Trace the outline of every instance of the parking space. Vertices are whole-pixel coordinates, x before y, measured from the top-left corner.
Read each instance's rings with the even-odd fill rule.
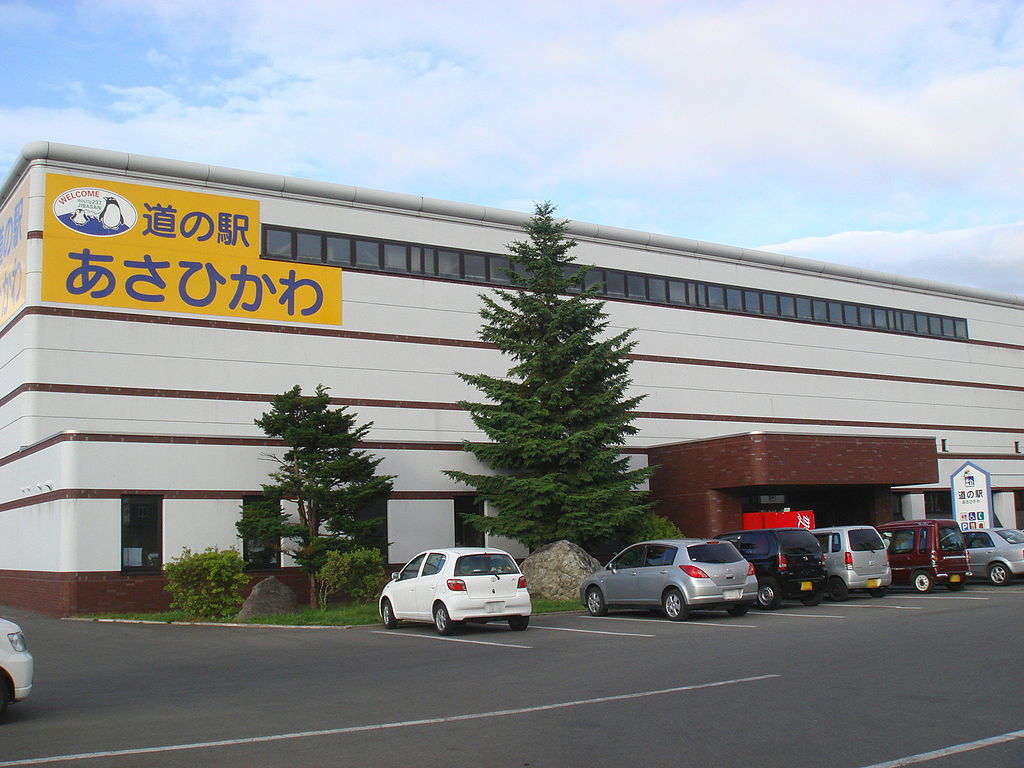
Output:
[[[1018,637],[1024,628],[1021,607],[1024,585],[927,596],[895,590],[884,598],[859,597],[809,608],[789,601],[775,612],[752,610],[742,618],[707,610],[678,623],[647,611],[614,611],[604,618],[582,612],[534,615],[526,632],[511,631],[506,624],[470,626],[452,637],[441,637],[428,625],[315,630],[103,624],[59,621],[24,613],[19,615],[37,659],[37,686],[31,699],[14,708],[0,735],[0,765],[171,766],[468,765],[485,759],[489,766],[616,766],[643,763],[742,766],[764,761],[791,766],[854,768],[902,764],[932,767],[1024,764],[1016,710],[1022,680],[1013,644],[983,643],[987,661],[1002,672],[979,690],[969,663],[983,636]]]

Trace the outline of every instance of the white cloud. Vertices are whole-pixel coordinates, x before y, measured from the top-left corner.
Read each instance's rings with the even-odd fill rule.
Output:
[[[1024,199],[1024,98],[1024,8],[1016,2],[907,0],[722,0],[686,3],[613,1],[500,3],[411,1],[241,0],[228,4],[181,0],[95,0],[77,5],[79,43],[94,34],[96,57],[113,41],[124,51],[137,41],[148,75],[106,76],[102,60],[74,68],[91,100],[67,98],[48,110],[0,101],[0,156],[12,157],[27,140],[50,139],[487,204],[552,198],[567,217],[740,245],[771,240],[808,243],[807,235],[888,229],[894,242],[907,243],[907,231],[974,230],[1018,220]],[[924,257],[892,269],[925,269]],[[998,248],[996,238],[980,238],[976,247]],[[923,247],[940,248],[939,240],[923,235]]]
[[[1024,220],[1007,225],[961,229],[929,233],[916,230],[902,231],[867,231],[843,232],[824,237],[805,238],[782,243],[760,246],[763,250],[892,273],[914,275],[949,284],[968,285],[990,290],[1024,295]]]

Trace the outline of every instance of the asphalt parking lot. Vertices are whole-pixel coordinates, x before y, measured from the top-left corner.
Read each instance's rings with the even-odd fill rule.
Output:
[[[425,624],[385,631],[380,625],[347,629],[239,628],[62,621],[12,609],[0,611],[23,626],[36,661],[35,690],[0,726],[0,765],[157,766],[744,766],[871,768],[920,765],[932,768],[1024,766],[1024,732],[1019,712],[1023,678],[1017,640],[1024,635],[1024,584],[999,589],[978,585],[958,594],[940,590],[925,596],[896,590],[882,600],[864,597],[807,608],[787,601],[779,612],[752,611],[744,617],[695,612],[687,622],[673,623],[646,612],[618,612],[598,619],[582,614],[537,615],[526,632],[510,632],[505,624],[471,627],[452,638],[440,638]]]

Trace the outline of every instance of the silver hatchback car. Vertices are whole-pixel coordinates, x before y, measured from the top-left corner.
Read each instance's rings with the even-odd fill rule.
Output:
[[[882,597],[892,582],[892,574],[885,545],[878,531],[873,526],[860,525],[856,526],[838,526],[814,529],[812,533],[817,538],[823,554],[827,573],[826,594],[832,601],[842,601],[847,599],[851,590],[867,590],[872,597]]]
[[[581,600],[591,615],[604,616],[610,607],[660,607],[668,619],[675,621],[686,619],[692,609],[725,609],[730,615],[741,616],[747,613],[757,596],[757,579],[753,568],[730,542],[702,539],[669,539],[641,542],[628,547],[617,555],[602,569],[585,578],[580,587]]]
[[[1024,575],[1024,532],[1010,528],[967,530],[963,535],[972,572],[977,575],[984,574],[993,585],[1002,586],[1011,582],[1014,576]]]

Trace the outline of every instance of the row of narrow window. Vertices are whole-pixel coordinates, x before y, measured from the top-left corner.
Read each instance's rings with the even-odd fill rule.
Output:
[[[944,338],[968,339],[966,319],[756,289],[601,268],[590,269],[578,289],[597,287],[601,296],[672,306],[691,307],[720,311]],[[401,273],[492,285],[509,285],[511,281],[505,272],[509,265],[507,256],[311,231],[264,226],[262,257],[331,265],[359,270]]]

